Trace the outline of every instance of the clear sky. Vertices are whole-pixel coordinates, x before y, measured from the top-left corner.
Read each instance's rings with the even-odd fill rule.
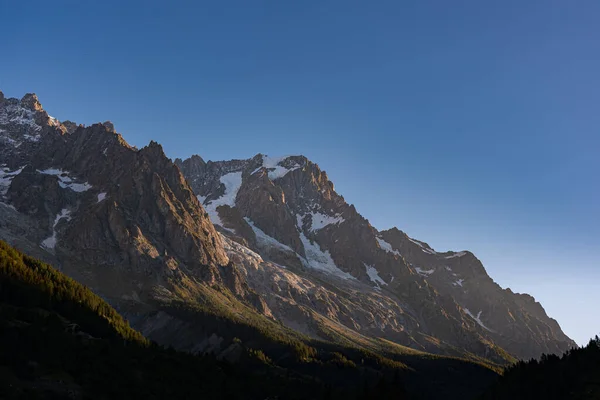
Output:
[[[69,119],[82,123],[111,120],[129,142],[140,147],[152,139],[161,143],[170,157],[186,157],[196,153],[208,160],[247,158],[259,152],[272,155],[304,154],[326,170],[339,192],[379,229],[396,226],[440,251],[470,249],[482,260],[490,275],[504,287],[531,293],[579,344],[600,333],[600,29],[600,2],[595,0],[415,1],[185,1],[138,1],[13,1],[0,3],[0,88],[7,96],[20,97],[26,92],[36,92],[47,110],[59,120]]]

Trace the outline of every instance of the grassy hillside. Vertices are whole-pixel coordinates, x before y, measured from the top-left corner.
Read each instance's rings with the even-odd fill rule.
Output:
[[[446,399],[468,398],[480,393],[497,375],[489,366],[460,359],[435,357],[388,344],[388,351],[384,354],[355,347],[312,341],[272,321],[267,320],[236,303],[237,315],[216,312],[213,308],[174,302],[167,311],[183,320],[193,321],[194,329],[221,333],[230,351],[239,353],[234,364],[217,360],[214,356],[196,356],[159,347],[136,331],[109,305],[88,289],[49,266],[25,255],[0,241],[0,386],[0,398],[17,399],[52,398],[112,399],[215,398],[250,399],[278,398],[283,399],[370,399],[437,398],[442,393]],[[236,302],[235,298],[215,298],[206,304],[221,304],[225,301]],[[228,296],[212,292],[211,296]]]

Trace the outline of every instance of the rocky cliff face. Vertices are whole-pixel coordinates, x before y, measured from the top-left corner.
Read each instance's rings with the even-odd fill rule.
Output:
[[[509,289],[503,289],[488,276],[482,263],[469,251],[438,253],[425,243],[410,238],[403,232],[395,228],[380,233],[382,239],[403,254],[412,267],[442,295],[452,297],[461,307],[464,313],[478,324],[486,336],[511,353],[521,358],[537,357],[541,353],[562,353],[566,348],[574,347],[575,343],[563,333],[556,321],[547,315],[541,305],[528,295],[516,294]]]
[[[327,286],[318,284],[318,293],[308,296],[314,306],[304,305],[335,322],[362,335],[381,337],[409,346],[430,351],[440,351],[438,347],[450,346],[465,348],[476,354],[494,358],[499,346],[518,358],[538,357],[541,353],[559,353],[575,345],[558,326],[530,296],[516,294],[501,288],[489,277],[480,261],[470,251],[438,253],[424,242],[413,239],[397,229],[379,232],[335,191],[333,184],[318,166],[302,156],[273,158],[259,154],[251,159],[226,162],[206,162],[199,157],[175,161],[223,234],[232,240],[245,245],[264,258],[314,282],[314,277],[327,282]],[[310,318],[302,319],[283,298],[280,303],[270,301],[269,306],[275,316],[292,326],[311,327]],[[284,298],[300,303],[291,292],[280,287],[283,281],[289,286],[294,279],[277,278],[277,283],[263,284],[275,275],[272,271],[257,281],[249,281],[258,293],[285,292]],[[306,294],[306,283],[295,290]],[[345,307],[337,303],[342,299],[347,302]],[[318,336],[318,330],[306,333]]]
[[[128,145],[109,122],[87,127],[54,119],[45,112],[34,94],[19,99],[6,99],[0,93],[0,238],[28,253],[49,262],[96,291],[125,313],[140,330],[163,343],[173,344],[190,351],[205,351],[215,332],[193,333],[189,324],[165,313],[161,305],[175,301],[214,306],[239,316],[236,302],[269,319],[315,338],[343,342],[370,349],[384,349],[395,343],[426,351],[473,358],[484,357],[500,362],[512,359],[504,350],[517,357],[532,357],[544,352],[560,352],[574,344],[531,297],[502,289],[490,279],[480,262],[469,252],[441,253],[395,229],[379,232],[335,191],[333,185],[316,164],[301,156],[271,158],[260,154],[248,160],[206,162],[198,156],[172,162],[154,141],[140,151]]]
[[[82,126],[64,125],[47,115],[34,95],[26,95],[22,100],[4,99],[0,104],[0,153],[2,157],[2,211],[8,223],[2,225],[2,236],[27,251],[50,261],[105,296],[143,298],[182,287],[189,279],[212,283],[222,280],[219,269],[229,263],[220,237],[180,171],[165,155],[160,145],[152,142],[140,151],[129,146],[109,123]]]

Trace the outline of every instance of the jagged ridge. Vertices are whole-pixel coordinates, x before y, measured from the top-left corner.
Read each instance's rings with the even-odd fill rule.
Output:
[[[325,172],[303,156],[272,158],[260,154],[248,160],[206,162],[198,156],[176,161],[199,198],[207,208],[227,197],[226,204],[213,208],[211,217],[224,234],[262,255],[265,259],[294,268],[297,272],[319,277],[335,284],[335,294],[343,287],[355,288],[349,299],[365,296],[377,303],[383,296],[386,305],[365,313],[377,316],[369,323],[360,322],[361,307],[355,304],[349,309],[342,308],[332,299],[327,300],[328,306],[319,312],[349,328],[368,335],[381,336],[403,344],[431,351],[444,351],[439,344],[432,344],[430,337],[486,357],[500,358],[496,344],[517,357],[530,358],[544,353],[559,353],[575,345],[546,314],[540,304],[501,288],[489,277],[480,261],[469,251],[438,253],[426,243],[411,238],[396,228],[379,232],[335,191]],[[229,184],[232,175],[237,175],[236,185]],[[277,315],[277,305],[271,304],[271,308]],[[284,320],[288,308],[278,317]],[[369,303],[363,299],[359,303]]]
[[[518,296],[518,302],[508,293],[501,299],[515,320],[520,336],[501,334],[485,308],[496,308],[497,304],[470,304],[453,291],[489,277],[471,253],[437,253],[424,243],[378,231],[336,192],[324,171],[303,156],[274,158],[258,155],[251,159],[226,162],[205,162],[199,157],[171,162],[156,142],[138,151],[127,144],[109,122],[88,127],[58,122],[47,115],[33,94],[20,100],[1,98],[0,115],[12,116],[0,120],[0,152],[6,161],[2,168],[0,237],[41,258],[52,262],[124,310],[127,316],[164,343],[186,342],[195,352],[213,346],[202,336],[191,339],[176,317],[160,318],[154,313],[173,301],[204,302],[214,310],[233,307],[236,301],[265,318],[275,320],[318,339],[380,350],[386,346],[377,336],[417,349],[478,359],[483,356],[502,363],[513,358],[501,349],[515,337],[527,348],[509,348],[510,353],[520,356],[570,345],[558,327],[548,322],[544,312]],[[463,274],[450,284],[441,279],[446,266]],[[532,326],[523,322],[536,319]],[[210,219],[217,223],[218,234]]]

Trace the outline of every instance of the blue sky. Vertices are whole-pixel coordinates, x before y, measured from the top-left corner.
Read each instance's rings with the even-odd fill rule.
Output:
[[[213,160],[249,157],[257,153],[306,155],[327,171],[339,192],[379,229],[395,226],[441,250],[471,249],[483,262],[491,276],[504,287],[531,293],[579,344],[600,331],[597,306],[600,302],[600,61],[600,3],[590,0],[568,2],[555,0],[486,2],[476,1],[231,1],[215,2],[116,1],[4,2],[0,6],[0,88],[7,96],[20,97],[26,92],[36,92],[47,110],[60,120],[69,119],[82,123],[111,120],[129,142],[140,147],[153,138],[162,144],[170,157],[186,157],[194,153]]]

